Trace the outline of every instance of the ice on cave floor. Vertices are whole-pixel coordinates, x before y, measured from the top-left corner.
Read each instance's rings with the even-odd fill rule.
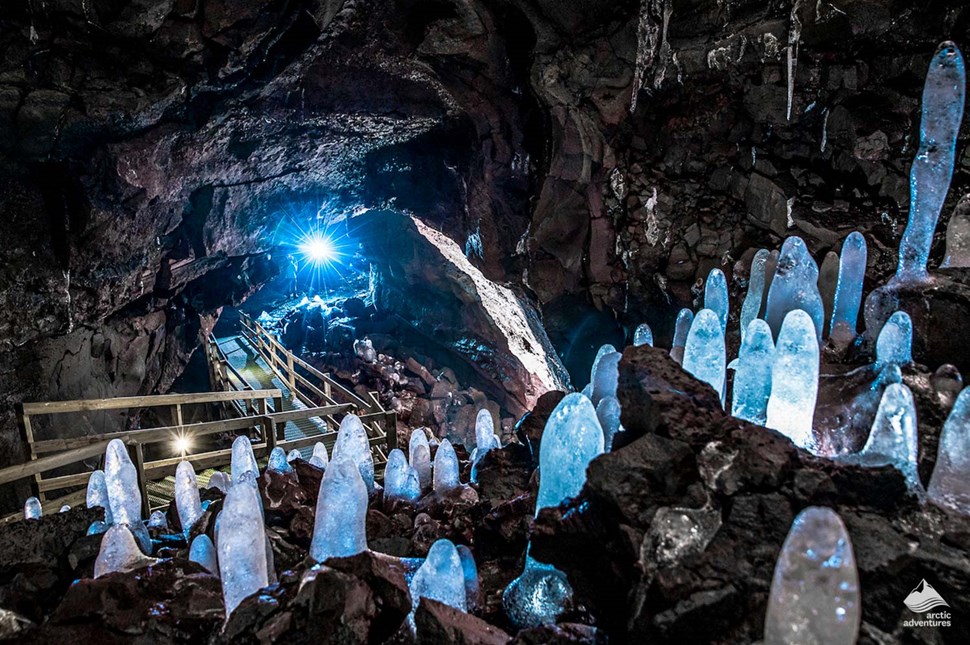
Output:
[[[459,478],[460,469],[457,457],[452,444],[446,439],[441,442],[435,454],[433,465],[433,489],[435,493],[446,495],[458,489],[461,485]]]
[[[966,193],[959,201],[953,210],[948,221],[946,232],[946,249],[945,256],[940,266],[942,268],[965,268],[970,267],[970,193]]]
[[[839,264],[839,255],[833,251],[829,251],[825,256],[819,269],[818,286],[823,308],[823,330],[827,330],[831,320],[838,280]]]
[[[479,460],[488,452],[494,448],[501,448],[501,441],[499,437],[495,432],[495,426],[493,416],[489,410],[484,408],[478,412],[476,419],[476,446],[471,456],[472,465],[471,470],[471,482],[477,482],[477,469]]]
[[[230,489],[230,481],[227,474],[221,471],[217,471],[211,475],[209,481],[207,488],[213,488],[218,489],[225,493]]]
[[[764,426],[767,419],[767,407],[771,389],[773,364],[775,355],[772,334],[768,325],[764,320],[755,318],[750,323],[741,346],[733,383],[731,416]]]
[[[802,645],[809,643],[832,645],[850,645],[856,642],[861,620],[861,609],[859,581],[852,545],[843,522],[833,510],[823,507],[808,507],[796,517],[782,547],[775,566],[765,619],[764,645]]]
[[[474,555],[469,547],[465,545],[458,545],[456,548],[461,562],[465,589],[466,607],[466,611],[473,611],[481,606],[481,591],[477,565],[474,558]]]
[[[421,490],[419,478],[415,469],[410,466],[402,450],[396,448],[390,452],[385,469],[384,480],[384,499],[392,500],[396,499],[413,502],[420,498]]]
[[[309,463],[321,469],[325,469],[329,462],[329,456],[325,444],[322,442],[315,442],[313,449],[312,454],[309,460]]]
[[[427,437],[421,428],[417,428],[413,430],[409,440],[409,464],[417,473],[422,493],[432,490],[432,475],[430,451],[430,446]]]
[[[782,324],[775,349],[775,358],[772,365],[772,380],[766,415],[766,426],[785,434],[796,446],[815,451],[815,441],[812,429],[819,382],[819,350],[814,323],[807,313],[801,310],[794,310],[787,314]]]
[[[189,551],[189,560],[198,563],[211,573],[218,576],[219,572],[215,547],[211,539],[205,534],[200,534],[192,540]]]
[[[939,46],[931,59],[923,90],[919,148],[912,164],[910,179],[910,212],[908,222],[900,242],[898,267],[893,282],[908,282],[926,280],[926,264],[940,212],[952,179],[957,138],[962,120],[965,97],[965,70],[962,55],[954,43],[947,40]]]
[[[145,553],[150,553],[152,549],[151,540],[142,521],[142,503],[138,480],[137,471],[129,456],[126,446],[120,439],[112,439],[106,448],[104,473],[113,524],[128,525],[139,545]]]
[[[893,364],[901,366],[906,365],[912,362],[912,336],[913,332],[911,318],[905,311],[896,311],[889,318],[880,331],[876,343],[876,358],[875,367],[877,371],[883,369],[886,365]]]
[[[166,532],[169,530],[169,526],[166,514],[162,510],[157,510],[152,512],[147,522],[148,529],[154,529],[160,531]],[[189,533],[186,529],[185,534]]]
[[[636,327],[633,336],[633,346],[639,346],[646,345],[653,346],[654,341],[652,331],[648,324],[642,323]]]
[[[694,314],[692,310],[685,308],[679,311],[675,325],[675,330],[670,354],[671,358],[679,364],[682,364],[687,340],[694,318]]]
[[[704,309],[697,313],[690,328],[684,354],[683,369],[698,379],[711,385],[723,403],[726,372],[726,350],[724,336],[720,321],[716,313],[708,309]]]
[[[231,480],[237,483],[245,472],[252,472],[257,478],[259,475],[259,470],[249,438],[244,435],[240,435],[233,441],[231,453],[231,468],[230,466]]]
[[[910,389],[902,383],[892,383],[886,387],[881,400],[866,443],[859,453],[845,457],[846,461],[872,467],[892,465],[904,475],[910,488],[918,493],[922,491],[917,469],[917,432],[915,403]]]
[[[576,497],[584,486],[588,464],[605,449],[603,431],[590,400],[579,393],[570,393],[563,398],[553,411],[546,423],[539,451],[539,488],[536,504],[536,514],[542,508],[559,505],[568,498]],[[553,622],[573,592],[565,575],[552,566],[533,560],[527,552],[525,568],[522,574],[508,585],[503,594],[503,607],[510,620],[519,627],[528,627]],[[716,316],[712,315],[716,329],[720,329]]]
[[[349,459],[356,464],[369,494],[373,493],[375,489],[374,468],[373,456],[370,449],[368,437],[365,428],[357,415],[347,414],[340,423],[337,438],[332,450],[333,461],[340,459]]]
[[[201,503],[196,474],[190,461],[182,461],[177,468],[175,478],[175,499],[179,518],[184,536],[188,536],[191,528],[202,515]]]
[[[814,324],[817,341],[821,341],[824,315],[821,296],[818,287],[818,268],[803,240],[795,235],[786,239],[782,246],[777,265],[768,293],[765,318],[777,339],[780,332],[782,324],[789,312],[799,310],[806,312]]]
[[[927,491],[928,500],[939,506],[950,509],[962,515],[970,515],[970,388],[965,388],[958,396],[945,422],[941,433],[935,466],[933,470]]]
[[[662,507],[655,514],[650,526],[649,533],[650,542],[653,546],[655,561],[662,566],[672,565],[686,557],[702,553],[720,528],[722,523],[720,511],[713,509],[698,509]]]
[[[593,375],[591,396],[589,398],[595,406],[601,399],[608,396],[616,396],[618,384],[618,366],[623,354],[617,352],[613,352],[604,355],[598,359],[595,371]]]
[[[89,477],[86,493],[86,506],[89,508],[100,507],[104,509],[105,513],[105,523],[109,525],[113,523],[109,504],[107,487],[104,472],[101,470],[95,470]]]
[[[58,512],[63,513],[71,510],[72,507],[69,505],[62,505]]]
[[[461,558],[454,544],[449,539],[438,539],[431,547],[425,560],[418,569],[410,583],[409,588],[412,600],[412,612],[408,619],[413,625],[413,616],[421,597],[436,600],[462,611],[467,611],[465,579]]]
[[[724,274],[720,269],[714,268],[709,273],[705,282],[704,301],[704,308],[713,311],[717,316],[721,325],[722,335],[726,333],[728,319],[729,307],[727,282]]]
[[[963,379],[958,368],[951,364],[943,364],[937,368],[930,378],[930,384],[940,403],[946,409],[951,409],[963,388]]]
[[[262,512],[257,487],[248,483],[253,477],[252,471],[246,471],[229,490],[224,500],[223,508],[218,519],[216,538],[217,556],[227,618],[244,599],[269,584],[266,551],[266,538]]]
[[[42,505],[38,498],[31,496],[26,501],[24,505],[23,512],[24,519],[40,519],[43,514]]]
[[[106,531],[102,539],[99,553],[95,561],[94,570],[94,577],[97,578],[109,573],[130,571],[151,564],[154,560],[142,553],[129,526],[122,524],[115,524]]]
[[[302,459],[302,454],[299,449],[292,449],[286,456],[287,462],[290,463],[298,459]]]
[[[617,398],[612,396],[603,398],[596,407],[596,413],[604,434],[604,451],[611,451],[613,441],[616,433],[623,430],[621,423],[621,406]]]
[[[95,535],[103,533],[109,528],[109,525],[104,522],[99,520],[92,523],[88,528],[85,535]]]
[[[334,460],[323,474],[316,508],[314,529],[309,554],[314,561],[323,562],[331,557],[341,557],[354,555],[367,549],[365,520],[367,512],[368,491],[355,462],[347,457],[342,457],[335,452]]]
[[[858,315],[862,298],[863,284],[867,262],[867,245],[862,233],[855,231],[848,235],[843,244],[839,261],[838,277],[830,326],[830,337],[836,342],[847,347],[856,337]]]
[[[749,274],[748,287],[740,312],[740,322],[741,338],[743,342],[752,320],[758,318],[762,305],[764,294],[766,265],[770,252],[766,249],[759,249],[753,257]]]
[[[286,454],[282,447],[276,446],[271,452],[267,462],[267,470],[273,471],[282,474],[290,474],[295,472],[294,468],[290,464]]]

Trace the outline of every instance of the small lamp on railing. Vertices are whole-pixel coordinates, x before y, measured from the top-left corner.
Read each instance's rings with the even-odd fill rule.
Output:
[[[180,435],[175,438],[174,443],[174,449],[180,456],[184,456],[191,448],[191,442],[188,436],[184,435]]]

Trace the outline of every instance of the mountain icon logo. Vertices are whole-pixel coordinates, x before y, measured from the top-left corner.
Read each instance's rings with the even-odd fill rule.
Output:
[[[920,583],[905,599],[904,603],[908,609],[915,613],[922,613],[927,612],[937,607],[944,606],[949,607],[948,603],[943,599],[933,586],[923,579]]]

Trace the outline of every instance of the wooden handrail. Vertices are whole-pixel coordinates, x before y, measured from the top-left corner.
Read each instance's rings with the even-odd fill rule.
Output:
[[[109,442],[105,441],[64,453],[36,459],[20,464],[0,469],[0,485],[38,474],[42,472],[72,464],[104,453]]]
[[[102,399],[23,403],[23,414],[33,416],[88,411],[96,411],[165,406],[208,403],[275,398],[282,396],[280,389],[266,389],[264,390],[234,391],[183,394],[151,395]]]

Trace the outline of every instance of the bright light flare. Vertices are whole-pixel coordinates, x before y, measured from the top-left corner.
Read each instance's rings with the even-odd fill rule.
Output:
[[[174,447],[175,451],[181,455],[186,454],[191,449],[192,445],[191,440],[186,436],[182,435],[175,438],[174,443]]]
[[[331,238],[318,234],[314,234],[305,239],[300,245],[300,251],[315,264],[324,264],[329,263],[335,260],[337,255],[334,243]]]

